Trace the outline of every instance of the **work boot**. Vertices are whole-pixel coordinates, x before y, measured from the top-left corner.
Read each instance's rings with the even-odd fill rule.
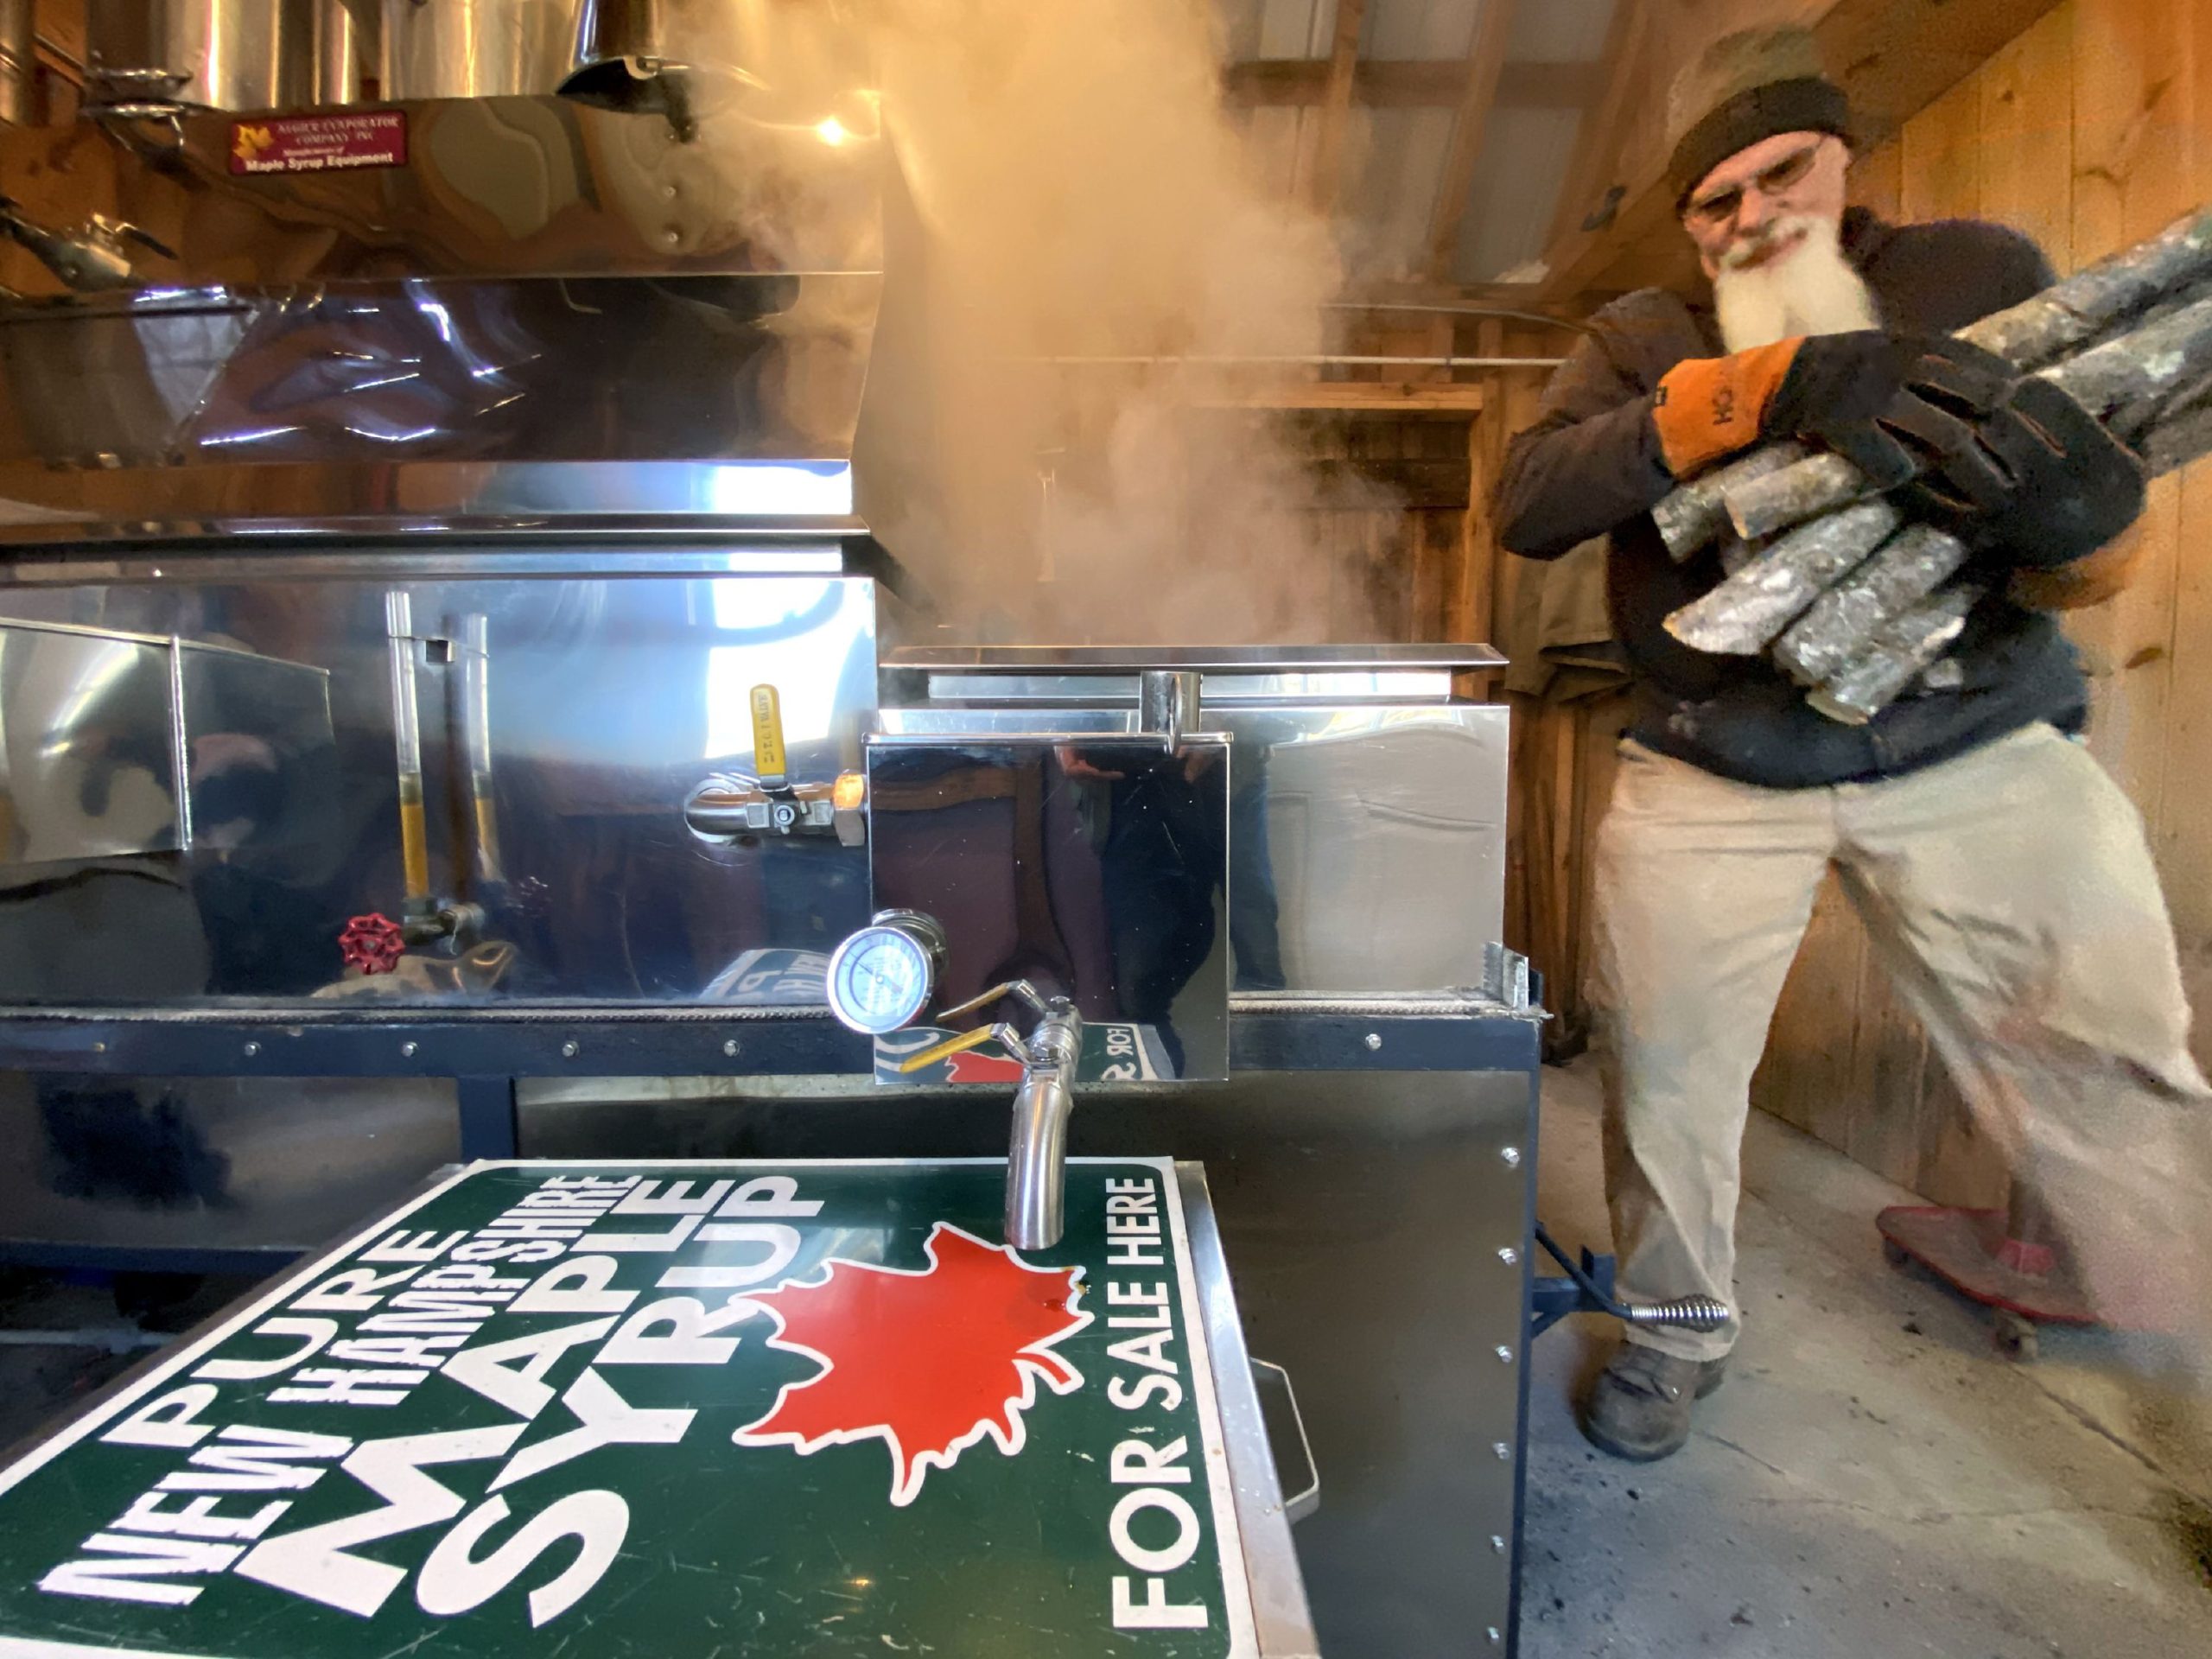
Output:
[[[1643,1344],[1624,1341],[1591,1389],[1580,1418],[1580,1430],[1592,1443],[1615,1457],[1643,1463],[1670,1456],[1686,1443],[1690,1429],[1693,1402],[1713,1393],[1722,1382],[1726,1357],[1701,1362],[1678,1357]]]

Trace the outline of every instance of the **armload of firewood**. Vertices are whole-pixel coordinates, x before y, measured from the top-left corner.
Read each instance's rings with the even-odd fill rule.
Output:
[[[1677,563],[1719,539],[1726,579],[1666,620],[1670,634],[1700,652],[1750,656],[1768,651],[1822,713],[1846,723],[1865,723],[1948,650],[1987,587],[1966,567],[1969,550],[1955,536],[1910,519],[1894,497],[1872,493],[1867,478],[1843,457],[1784,442],[1765,447],[1675,490],[1654,512],[1662,538]],[[2141,454],[2152,474],[2175,469],[2212,450],[2212,207],[2190,214],[2151,240],[2093,265],[2024,302],[1961,330],[1959,336],[2057,385]]]

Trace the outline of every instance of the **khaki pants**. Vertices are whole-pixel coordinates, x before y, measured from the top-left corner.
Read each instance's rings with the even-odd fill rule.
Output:
[[[1918,773],[1869,784],[1783,791],[1735,784],[1629,741],[1598,843],[1593,998],[1606,1097],[1606,1178],[1624,1292],[1642,1300],[1703,1292],[1733,1304],[1734,1227],[1750,1081],[1824,872],[1832,862],[1900,994],[1921,1020],[1976,1118],[2051,1211],[2094,1296],[2133,1322],[2202,1332],[2212,1283],[2212,1093],[2193,1060],[2173,935],[2138,813],[2084,748],[2041,724]],[[1714,1358],[1734,1344],[1736,1326],[1713,1335],[1637,1331],[1637,1339],[1688,1358]]]

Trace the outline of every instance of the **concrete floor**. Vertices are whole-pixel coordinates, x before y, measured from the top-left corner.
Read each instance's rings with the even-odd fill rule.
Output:
[[[1591,1452],[1574,1430],[1567,1402],[1613,1339],[1601,1320],[1579,1319],[1548,1333],[1535,1347],[1522,1652],[1528,1659],[1592,1659],[1592,1656],[1759,1656],[1761,1659],[2188,1659],[2212,1649],[2212,1413],[2146,1379],[2113,1339],[2080,1332],[2047,1335],[2040,1363],[2018,1366],[1997,1356],[1980,1313],[1925,1279],[1891,1271],[1878,1255],[1871,1217],[1909,1196],[1788,1128],[1756,1115],[1747,1147],[1739,1294],[1748,1328],[1728,1384],[1703,1405],[1690,1446],[1659,1465],[1620,1465]],[[1546,1075],[1541,1211],[1562,1245],[1605,1248],[1594,1081],[1586,1064]],[[0,1343],[0,1447],[28,1433],[142,1354]],[[106,1328],[126,1339],[107,1290],[21,1274],[0,1285],[0,1330]],[[175,1331],[248,1287],[228,1280],[143,1322]]]
[[[1567,1401],[1613,1341],[1605,1321],[1580,1318],[1548,1333],[1535,1349],[1522,1652],[1526,1659],[1588,1659],[1588,1656],[1760,1656],[1762,1659],[1883,1659],[1922,1653],[1956,1659],[2177,1659],[2212,1655],[2212,1402],[2145,1375],[2156,1360],[2093,1332],[2045,1333],[2039,1363],[2016,1365],[1994,1352],[1986,1318],[1931,1280],[1885,1266],[1871,1222],[1878,1208],[1912,1198],[1807,1137],[1756,1112],[1746,1149],[1738,1297],[1746,1324],[1726,1385],[1701,1405],[1689,1446],[1660,1465],[1624,1465],[1593,1452],[1573,1427]],[[1586,1061],[1547,1075],[1541,1211],[1562,1246],[1608,1248],[1600,1184],[1595,1077]]]

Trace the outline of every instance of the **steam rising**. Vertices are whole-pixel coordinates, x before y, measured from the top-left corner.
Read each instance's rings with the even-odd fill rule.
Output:
[[[1290,435],[1276,425],[1195,409],[1229,385],[1218,365],[1056,365],[1037,360],[1059,357],[1298,356],[1323,350],[1323,309],[1341,275],[1326,221],[1262,189],[1217,91],[1219,40],[1206,8],[1182,0],[1039,5],[1033,0],[866,0],[855,17],[876,64],[884,117],[910,193],[890,216],[887,286],[859,448],[861,507],[887,546],[920,575],[950,616],[949,635],[1075,642],[1352,639],[1372,623],[1347,603],[1318,538],[1316,507],[1388,507],[1375,498],[1320,499]]]

